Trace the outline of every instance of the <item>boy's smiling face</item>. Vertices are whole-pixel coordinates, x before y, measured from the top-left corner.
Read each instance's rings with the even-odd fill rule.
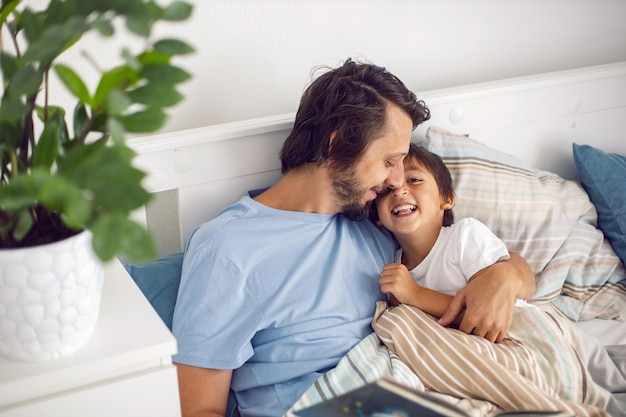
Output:
[[[391,190],[387,193],[379,196],[376,201],[378,216],[382,224],[395,235],[407,235],[412,234],[421,229],[439,230],[442,226],[444,210],[452,207],[452,203],[447,199],[441,196],[438,185],[433,175],[420,163],[409,157],[404,162],[404,180],[402,186]]]

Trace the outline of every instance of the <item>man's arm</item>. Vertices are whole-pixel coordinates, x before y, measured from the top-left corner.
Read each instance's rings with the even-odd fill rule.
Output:
[[[464,314],[458,328],[466,333],[483,337],[493,342],[501,341],[506,335],[512,320],[513,309],[516,298],[530,299],[536,290],[534,275],[527,262],[519,254],[511,252],[509,261],[501,261],[478,272],[467,285],[457,292],[448,309],[438,322],[445,326],[454,322],[457,316],[463,312]]]
[[[183,417],[223,417],[226,413],[228,398],[232,375],[232,370],[219,370],[196,367],[180,364],[176,364],[178,375],[181,409]]]

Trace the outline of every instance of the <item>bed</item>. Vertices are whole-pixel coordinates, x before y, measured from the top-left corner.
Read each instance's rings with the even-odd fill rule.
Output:
[[[442,156],[453,175],[457,195],[456,218],[472,216],[486,223],[509,247],[527,259],[537,278],[537,290],[533,302],[563,319],[572,321],[585,337],[592,337],[622,358],[626,356],[626,180],[626,62],[617,63],[416,93],[431,109],[432,118],[415,130],[412,138]],[[136,216],[154,233],[162,258],[151,267],[176,269],[176,260],[166,255],[179,253],[196,225],[211,218],[219,209],[239,199],[246,192],[271,185],[280,175],[278,152],[295,116],[291,113],[133,139],[131,145],[137,153],[137,164],[148,173],[146,184],[155,197],[152,203]],[[411,385],[424,388],[418,377],[386,350],[374,334],[356,347],[345,368],[341,366],[302,398],[297,407],[311,404],[388,374]],[[136,270],[130,272],[167,324],[177,286],[174,278],[166,292],[159,291]],[[466,409],[470,415],[489,415],[498,411],[482,401],[455,398],[441,394]]]

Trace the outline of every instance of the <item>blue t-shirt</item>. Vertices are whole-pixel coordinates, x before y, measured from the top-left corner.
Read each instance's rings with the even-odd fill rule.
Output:
[[[322,373],[334,367],[349,350],[372,331],[370,325],[376,301],[384,298],[379,289],[378,278],[383,265],[392,261],[396,245],[390,236],[368,221],[356,222],[341,216],[273,210],[245,196],[237,203],[221,211],[215,218],[196,229],[187,246],[173,324],[179,352],[174,358],[174,362],[201,367],[219,369],[234,369],[231,387],[235,393],[242,416],[281,416]]]

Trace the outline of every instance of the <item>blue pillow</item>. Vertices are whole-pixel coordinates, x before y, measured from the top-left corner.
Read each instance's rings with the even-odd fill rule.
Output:
[[[598,226],[607,238],[613,249],[626,266],[626,156],[606,152],[588,145],[580,145],[573,143],[573,155],[580,182],[588,194],[598,213]]]
[[[132,278],[156,311],[160,317],[170,330],[172,330],[172,322],[174,309],[176,302],[181,275],[183,259],[183,253],[175,253],[156,260],[151,262],[140,264],[125,264],[124,266]]]
[[[171,332],[172,326],[173,314],[180,282],[183,259],[183,253],[175,253],[156,260],[151,262],[140,264],[125,264],[124,266],[132,278],[156,311]],[[230,390],[227,407],[227,417],[239,417],[237,403],[232,390]]]

